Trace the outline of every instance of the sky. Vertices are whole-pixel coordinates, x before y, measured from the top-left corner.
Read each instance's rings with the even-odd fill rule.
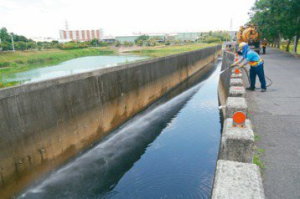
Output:
[[[232,17],[233,30],[238,30],[239,27],[247,22],[249,18],[248,12],[256,0],[0,0],[0,27],[6,27],[8,31],[23,35],[27,37],[46,37],[59,38],[59,29],[65,29],[67,19],[70,30],[80,29],[96,29],[103,28],[105,36],[114,35],[130,35],[134,32],[150,33],[173,32],[190,32],[216,30],[230,30],[230,21]]]

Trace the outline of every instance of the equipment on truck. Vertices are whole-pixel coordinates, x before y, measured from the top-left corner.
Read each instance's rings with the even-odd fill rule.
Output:
[[[239,44],[243,42],[249,43],[248,44],[250,48],[251,49],[255,51],[259,54],[260,52],[260,36],[258,30],[258,26],[256,26],[251,24],[246,26],[241,26],[239,31],[237,33],[237,40],[238,44]]]

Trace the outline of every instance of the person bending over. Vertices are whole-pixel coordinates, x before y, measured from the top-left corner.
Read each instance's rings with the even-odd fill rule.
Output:
[[[244,42],[243,42],[239,44],[239,50],[242,55],[242,59],[239,60],[231,65],[231,67],[238,66],[239,66],[239,68],[243,67],[249,63],[250,67],[250,87],[246,89],[254,92],[255,88],[256,76],[258,76],[261,84],[261,92],[266,92],[266,82],[264,72],[264,62],[256,52],[250,49],[248,44]]]

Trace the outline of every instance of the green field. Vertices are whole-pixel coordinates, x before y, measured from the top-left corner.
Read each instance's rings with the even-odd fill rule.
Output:
[[[89,56],[105,55],[109,55],[118,54],[118,50],[114,48],[108,47],[101,47],[97,48],[92,48],[69,50],[64,50],[54,49],[38,51],[27,51],[5,52],[0,53],[0,88],[8,87],[20,84],[17,82],[13,82],[7,83],[2,81],[2,74],[11,74],[19,72],[27,71],[32,69],[46,66],[55,65],[61,62],[80,57]],[[217,44],[210,44],[194,43],[196,44],[169,46],[164,46],[164,45],[152,47],[143,47],[136,50],[136,47],[132,47],[132,50],[127,51],[127,53],[137,55],[152,57],[158,57],[181,53],[196,50],[207,47],[212,46]]]
[[[203,48],[212,46],[217,45],[214,43],[210,44],[204,43],[197,43],[193,44],[185,45],[169,46],[165,46],[149,47],[145,47],[141,49],[137,50],[129,51],[130,54],[134,54],[138,55],[154,57],[159,57],[186,52],[196,50]]]
[[[86,48],[88,49],[65,50],[54,49],[39,51],[24,51],[8,52],[4,52],[0,53],[0,73],[12,73],[29,70],[30,69],[47,65],[52,65],[57,64],[63,61],[69,60],[74,58],[95,55],[104,55],[113,54],[116,52],[109,48]]]

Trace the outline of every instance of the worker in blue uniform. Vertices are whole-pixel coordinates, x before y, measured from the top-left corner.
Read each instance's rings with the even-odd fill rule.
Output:
[[[248,44],[244,42],[243,42],[239,44],[239,49],[242,54],[242,59],[239,60],[231,65],[232,67],[236,66],[243,67],[249,63],[250,67],[250,87],[246,89],[254,92],[255,88],[256,76],[258,76],[261,84],[261,92],[266,92],[266,82],[264,72],[264,62],[256,52],[250,49]]]

